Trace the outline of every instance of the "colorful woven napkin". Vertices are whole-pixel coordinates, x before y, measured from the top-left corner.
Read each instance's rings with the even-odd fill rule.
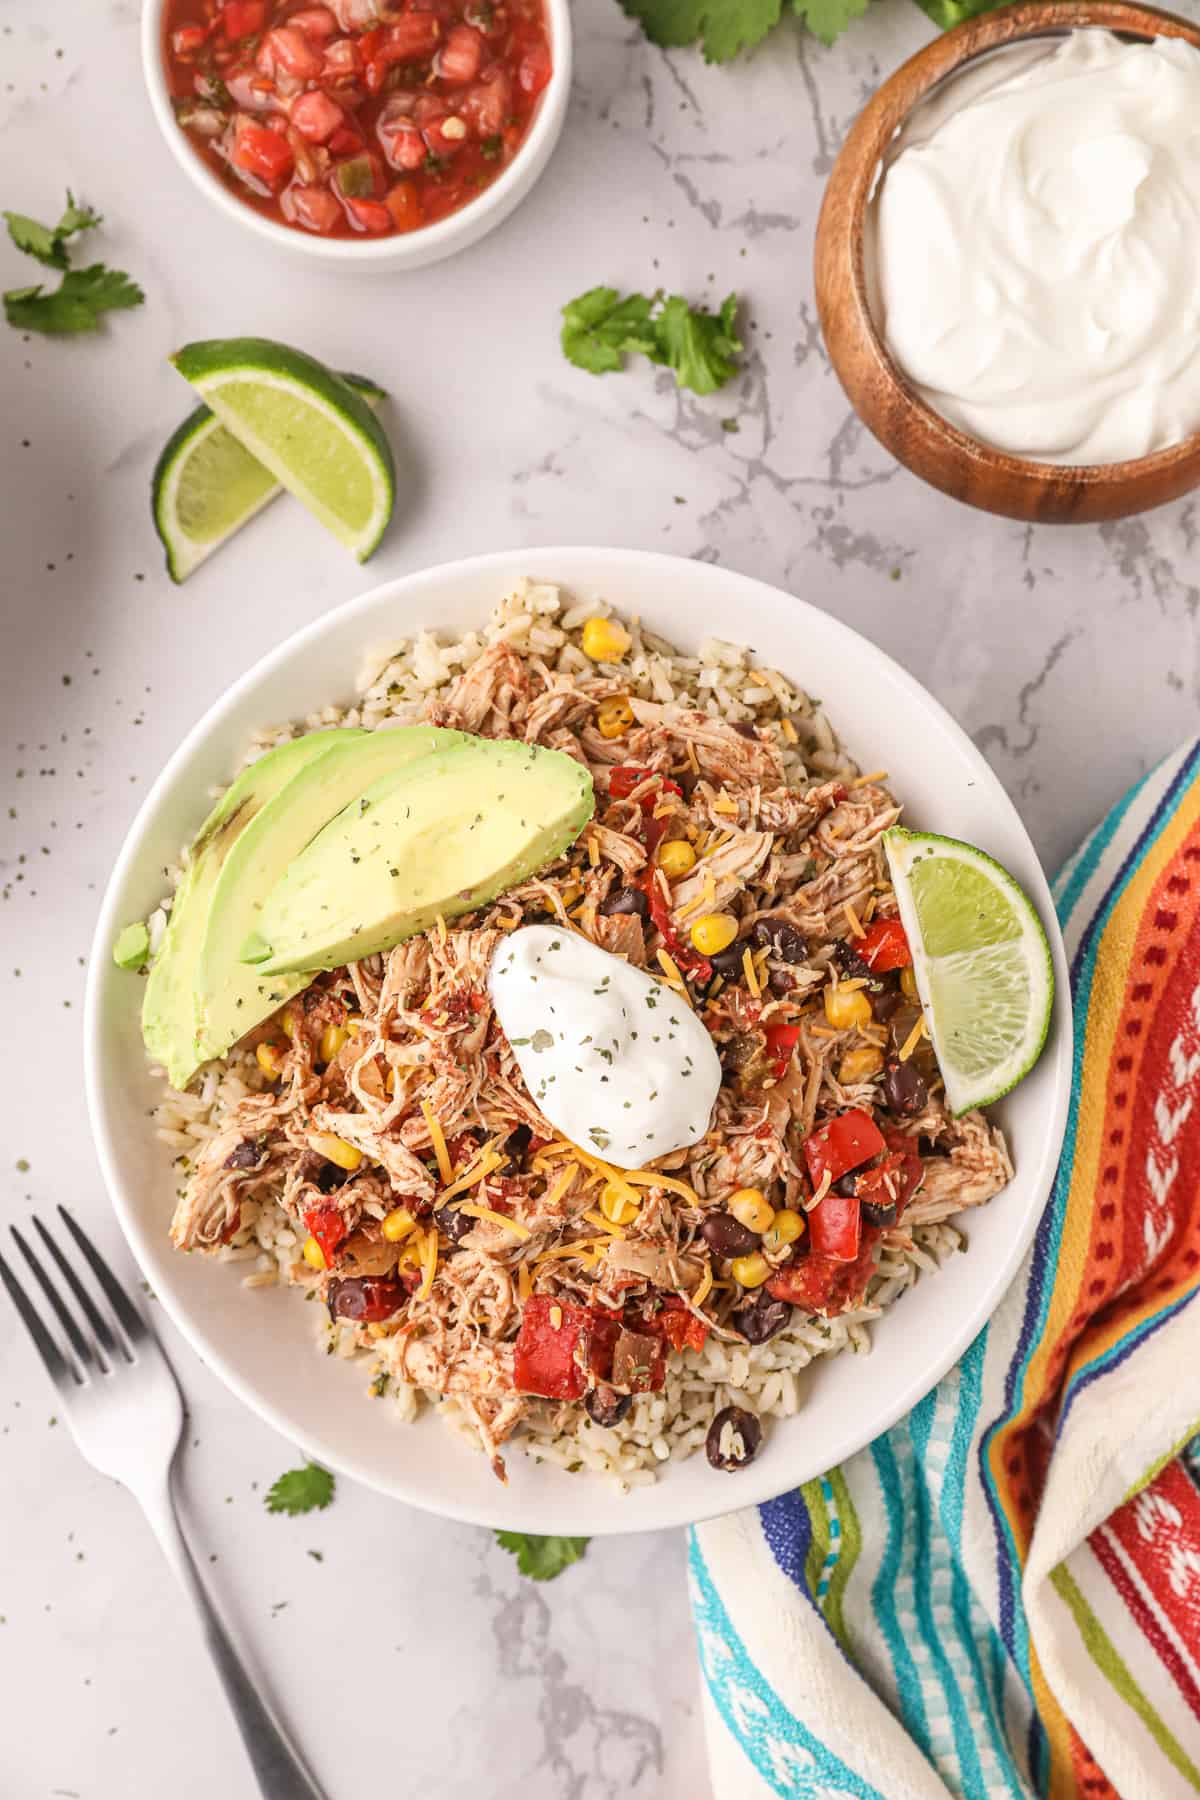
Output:
[[[1200,739],[1164,763],[1124,798],[1061,874],[1055,892],[1070,961],[1076,1032],[1071,1118],[1054,1190],[1022,1272],[965,1358],[904,1421],[841,1467],[770,1504],[695,1529],[690,1564],[715,1799],[930,1800],[1041,1796],[1168,1800],[1200,1791],[1200,1454],[1200,1328]]]

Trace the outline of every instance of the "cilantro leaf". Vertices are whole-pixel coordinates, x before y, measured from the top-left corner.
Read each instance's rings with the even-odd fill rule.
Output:
[[[47,292],[41,285],[7,291],[3,296],[6,320],[15,328],[35,331],[50,335],[68,335],[97,330],[101,314],[112,310],[133,308],[143,303],[144,292],[126,273],[97,264],[82,270],[67,270],[57,290]]]
[[[516,1556],[519,1572],[538,1581],[553,1579],[569,1566],[582,1558],[590,1539],[583,1537],[542,1536],[519,1532],[497,1530],[495,1536],[500,1547]]]
[[[265,1497],[266,1510],[273,1513],[286,1513],[293,1516],[328,1507],[334,1498],[335,1478],[331,1473],[318,1465],[308,1462],[303,1466],[286,1472],[278,1478]]]
[[[1005,1],[1003,0],[916,0],[922,9],[937,26],[947,30],[966,19],[991,10]]]
[[[650,315],[654,300],[643,295],[631,294],[622,300],[616,288],[599,286],[579,296],[563,308],[562,347],[568,359],[577,366],[596,374],[618,371],[623,365],[623,354],[638,351],[652,356],[657,346],[656,335],[650,324]]]
[[[710,394],[725,384],[737,371],[736,357],[744,347],[735,333],[737,296],[730,293],[716,316],[691,307],[679,296],[671,296],[664,304],[659,319],[660,353],[653,359],[674,368],[678,385],[702,395]]]
[[[101,223],[101,216],[90,208],[79,206],[68,188],[66,207],[56,226],[48,227],[25,215],[8,211],[3,213],[11,240],[17,249],[32,256],[47,266],[62,270],[69,267],[69,256],[65,241],[80,232],[94,228]]]
[[[641,23],[650,41],[663,48],[682,47],[700,41],[706,61],[720,64],[760,44],[783,15],[783,0],[619,0],[625,12]],[[864,11],[868,0],[791,0],[792,9],[824,43],[829,43],[855,17]],[[981,10],[1002,0],[919,0],[934,17],[939,6]]]
[[[851,21],[866,12],[869,0],[792,0],[793,8],[814,35],[827,46],[832,45],[839,34],[847,28]],[[983,0],[978,10],[1002,3],[1001,0]],[[958,0],[944,0],[948,8],[958,10]],[[931,0],[930,6],[926,6],[927,12],[940,1]],[[920,4],[925,5],[927,0],[919,0]]]
[[[729,295],[716,316],[691,306],[682,296],[629,294],[623,300],[615,287],[595,287],[564,306],[561,342],[565,356],[576,366],[596,375],[621,370],[625,354],[640,353],[659,365],[673,368],[678,385],[705,396],[723,385],[737,371],[736,356],[744,348],[735,334],[736,295]]]

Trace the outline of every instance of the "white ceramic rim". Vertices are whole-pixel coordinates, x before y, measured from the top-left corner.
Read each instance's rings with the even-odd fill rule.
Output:
[[[162,50],[162,21],[167,0],[142,0],[141,51],[144,81],[155,118],[175,160],[197,187],[223,213],[279,249],[311,257],[333,267],[370,270],[416,268],[438,261],[478,241],[508,217],[529,193],[547,166],[562,130],[570,96],[573,44],[569,0],[544,0],[551,38],[552,72],[520,151],[503,174],[474,200],[442,220],[408,233],[379,238],[349,239],[320,237],[269,219],[241,200],[216,177],[176,122],[168,90]]]
[[[156,779],[136,815],[106,887],[91,948],[84,1015],[84,1070],[87,1107],[100,1167],[123,1233],[159,1300],[190,1346],[239,1399],[313,1459],[388,1496],[466,1523],[585,1535],[617,1535],[690,1523],[765,1501],[846,1460],[909,1413],[965,1352],[1006,1292],[1032,1240],[1051,1190],[1066,1125],[1071,1082],[1072,1030],[1069,970],[1052,898],[1037,855],[1012,802],[981,753],[943,707],[906,670],[843,622],[767,583],[715,566],[651,551],[578,545],[495,552],[442,564],[382,583],[294,633],[245,673],[192,728]],[[854,1419],[822,1449],[820,1465],[785,1468],[784,1459],[771,1458],[738,1474],[735,1487],[714,1475],[700,1504],[656,1505],[649,1520],[638,1509],[639,1489],[622,1498],[595,1478],[574,1482],[568,1519],[555,1494],[542,1516],[535,1506],[519,1511],[500,1498],[487,1512],[448,1494],[414,1491],[405,1479],[402,1459],[385,1481],[378,1468],[347,1455],[261,1396],[251,1376],[231,1364],[207,1336],[204,1325],[164,1291],[155,1264],[162,1251],[163,1230],[151,1238],[125,1180],[106,1117],[102,998],[111,974],[111,948],[122,923],[121,895],[165,795],[179,772],[254,688],[304,649],[391,599],[403,616],[403,602],[411,593],[495,569],[498,583],[519,572],[568,585],[572,561],[583,557],[594,570],[639,568],[648,583],[683,562],[695,580],[721,591],[733,625],[738,590],[791,609],[799,637],[807,617],[818,617],[851,658],[866,658],[881,687],[905,691],[939,729],[954,737],[996,814],[1005,816],[1028,850],[1027,884],[1047,931],[1056,978],[1055,1011],[1043,1057],[1054,1083],[1054,1098],[1035,1166],[1022,1165],[1031,1197],[1002,1257],[973,1271],[974,1304],[890,1405],[870,1414],[869,1427]],[[775,1430],[802,1427],[803,1409],[796,1417],[773,1421]],[[425,1418],[409,1430],[444,1430],[435,1419]],[[363,654],[372,646],[364,628]]]

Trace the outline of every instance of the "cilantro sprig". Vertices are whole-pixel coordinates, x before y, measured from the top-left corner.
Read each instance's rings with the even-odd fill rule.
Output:
[[[681,295],[631,293],[623,298],[615,287],[598,286],[573,299],[562,310],[561,346],[565,355],[575,366],[597,375],[623,369],[625,355],[641,354],[658,365],[672,368],[678,385],[705,396],[722,387],[738,370],[737,358],[744,346],[736,334],[737,294],[730,294],[715,315],[690,305]]]
[[[824,44],[831,44],[851,21],[866,12],[868,0],[619,0],[627,14],[639,21],[652,42],[664,48],[683,47],[700,41],[706,61],[721,64],[758,45],[789,11],[799,17]]]
[[[8,290],[2,295],[6,320],[15,328],[51,335],[70,335],[97,330],[103,313],[136,307],[144,301],[143,291],[126,273],[98,263],[83,269],[72,269],[70,241],[102,224],[101,214],[77,202],[69,189],[63,214],[54,226],[48,226],[21,213],[3,211],[9,237],[14,246],[46,267],[61,272],[59,287],[47,291],[43,283]]]
[[[516,1556],[519,1572],[535,1580],[543,1581],[555,1578],[565,1569],[582,1558],[590,1540],[584,1537],[542,1536],[520,1532],[497,1530],[495,1536],[500,1547]]]
[[[323,1510],[331,1504],[335,1489],[335,1477],[319,1465],[309,1462],[300,1467],[287,1471],[277,1479],[268,1492],[264,1502],[268,1511],[296,1516],[315,1510]]]

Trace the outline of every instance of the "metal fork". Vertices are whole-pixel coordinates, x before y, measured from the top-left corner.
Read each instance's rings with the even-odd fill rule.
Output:
[[[81,1453],[99,1471],[121,1482],[139,1501],[169,1563],[201,1617],[209,1647],[265,1800],[324,1800],[324,1795],[246,1670],[205,1591],[179,1525],[170,1478],[183,1427],[183,1405],[174,1374],[152,1329],[80,1226],[59,1206],[61,1221],[90,1270],[112,1313],[106,1315],[39,1217],[31,1222],[69,1297],[19,1230],[10,1226],[12,1236],[61,1329],[61,1339],[48,1329],[7,1260],[0,1254],[0,1275],[58,1392],[68,1424]]]

